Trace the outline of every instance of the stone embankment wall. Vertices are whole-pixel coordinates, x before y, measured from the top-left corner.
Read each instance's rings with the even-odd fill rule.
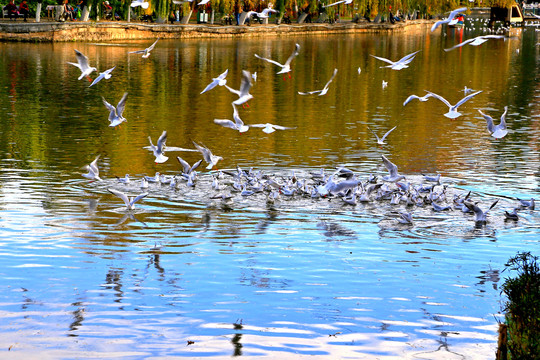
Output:
[[[389,24],[360,23],[312,24],[238,26],[200,25],[184,25],[150,24],[119,22],[60,23],[56,22],[30,23],[24,23],[4,22],[0,23],[0,41],[60,42],[65,41],[109,41],[118,40],[164,38],[208,38],[231,37],[251,37],[301,35],[320,35],[342,33],[376,33],[401,32],[407,30],[424,29],[432,25],[433,20],[416,20],[403,23]]]

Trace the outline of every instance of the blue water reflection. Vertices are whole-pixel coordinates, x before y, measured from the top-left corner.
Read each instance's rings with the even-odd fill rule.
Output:
[[[493,358],[500,305],[500,285],[505,262],[518,251],[538,249],[538,213],[522,210],[520,222],[505,222],[502,213],[515,205],[515,197],[538,197],[540,88],[537,81],[539,56],[533,29],[525,29],[513,40],[444,54],[460,34],[449,30],[445,38],[425,31],[387,36],[362,35],[315,38],[163,42],[145,63],[124,53],[140,43],[100,46],[92,44],[5,44],[0,49],[1,86],[0,205],[0,347],[24,358],[98,358],[223,357],[318,358]],[[246,198],[238,196],[229,204],[207,198],[211,177],[203,170],[195,188],[152,185],[147,196],[131,214],[106,188],[119,186],[115,177],[129,173],[134,179],[157,172],[174,175],[180,171],[173,154],[166,164],[154,164],[152,154],[141,148],[167,128],[171,146],[186,146],[199,139],[225,158],[222,166],[234,169],[236,165],[286,177],[309,178],[309,173],[345,164],[363,177],[385,172],[379,156],[386,153],[414,182],[424,173],[441,173],[453,193],[472,191],[485,209],[494,199],[500,199],[486,226],[476,228],[472,216],[456,211],[437,213],[426,207],[414,209],[415,226],[402,226],[395,221],[398,209],[387,203],[345,205],[335,199],[284,198],[270,207],[262,194]],[[230,116],[230,95],[218,89],[199,97],[209,77],[229,67],[231,85],[240,83],[240,70],[249,67],[259,72],[251,109],[241,111],[245,123],[272,122],[297,128],[291,132],[237,134],[214,126],[212,119]],[[484,89],[484,97],[464,106],[464,117],[452,122],[442,116],[445,107],[434,101],[401,106],[408,94],[437,89],[454,100],[464,86]],[[115,82],[99,84],[99,91],[74,80],[74,70],[64,63],[72,61],[74,47],[86,53],[103,69],[117,63]],[[274,69],[253,59],[252,53],[288,54],[293,43],[300,42],[305,56],[299,56],[292,78],[283,81]],[[501,142],[490,138],[476,108],[497,114],[508,104],[511,133]],[[117,98],[129,88],[125,127],[109,129],[100,96]],[[422,49],[409,72],[383,69],[368,54],[389,56]],[[319,99],[294,96],[297,91],[326,82],[336,63],[340,71],[333,91]],[[82,167],[99,154],[104,182],[90,182],[81,177]],[[377,147],[367,126],[380,133],[396,125],[397,129],[384,148]],[[138,183],[122,189],[137,194]],[[200,155],[187,153],[186,158],[192,164]],[[390,83],[385,92],[380,85],[383,79]],[[500,77],[484,67],[500,69]]]

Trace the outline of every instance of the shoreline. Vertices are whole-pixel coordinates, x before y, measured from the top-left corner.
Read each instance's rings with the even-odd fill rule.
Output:
[[[362,22],[358,23],[348,22],[329,24],[325,23],[291,24],[276,24],[243,26],[229,25],[191,24],[186,25],[124,22],[42,22],[38,23],[32,22],[0,22],[0,41],[35,42],[99,41],[129,40],[150,39],[158,37],[168,39],[219,38],[277,36],[371,33],[382,33],[403,32],[411,29],[416,30],[430,27],[436,20],[411,20],[394,24],[386,23]]]

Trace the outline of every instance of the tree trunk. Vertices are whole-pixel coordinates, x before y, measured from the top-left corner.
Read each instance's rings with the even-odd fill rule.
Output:
[[[193,11],[194,10],[190,9],[187,15],[183,16],[181,20],[181,24],[188,24],[191,16],[193,12]]]
[[[36,22],[40,22],[41,6],[43,5],[39,2],[37,5],[36,11],[36,15],[35,20]]]
[[[91,5],[87,6],[84,6],[81,17],[81,21],[86,22],[89,20],[89,17],[91,9]]]

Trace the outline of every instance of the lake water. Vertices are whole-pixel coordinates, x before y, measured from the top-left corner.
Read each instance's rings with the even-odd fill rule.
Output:
[[[538,255],[540,232],[538,211],[521,210],[519,222],[504,221],[504,212],[516,206],[518,198],[539,198],[540,162],[540,52],[538,31],[531,27],[512,30],[511,40],[491,40],[478,47],[466,46],[446,53],[443,49],[481,33],[472,30],[412,31],[401,34],[204,40],[160,40],[148,60],[126,52],[146,48],[152,41],[120,42],[112,44],[72,43],[39,44],[5,43],[0,46],[0,289],[0,357],[12,359],[76,359],[227,358],[240,355],[244,358],[493,359],[502,302],[500,287],[508,273],[501,273],[507,260],[521,250]],[[211,199],[210,173],[201,166],[195,188],[151,184],[135,211],[127,212],[121,200],[107,191],[108,187],[138,195],[142,175],[179,174],[178,154],[191,164],[202,157],[196,152],[168,152],[169,161],[158,165],[147,149],[149,135],[155,143],[164,129],[168,132],[167,145],[193,149],[192,141],[201,142],[225,159],[218,163],[219,169],[250,169],[284,178],[311,179],[310,174],[346,166],[364,180],[371,174],[385,176],[381,155],[386,156],[417,184],[422,174],[439,174],[451,193],[471,193],[483,210],[498,198],[486,226],[476,227],[472,216],[455,210],[438,214],[428,206],[413,209],[383,201],[351,206],[336,198],[285,197],[268,207],[264,193],[245,198],[236,193],[228,206]],[[238,111],[246,124],[271,122],[295,129],[266,134],[254,128],[242,134],[212,123],[215,118],[232,119],[231,101],[236,98],[222,86],[200,95],[206,84],[228,68],[227,84],[238,89],[243,68],[258,73],[249,107]],[[438,93],[454,104],[463,97],[464,86],[484,91],[458,108],[464,115],[452,121],[443,116],[448,107],[436,99],[401,105],[410,94]],[[80,71],[66,62],[76,62],[74,48],[82,51],[101,72],[116,65],[112,78],[89,88],[87,79],[77,80]],[[125,91],[129,93],[125,113],[128,122],[110,129],[101,97],[116,105]],[[478,109],[498,119],[507,105],[509,134],[499,141],[490,136]],[[291,78],[275,74],[280,68],[253,57],[255,53],[284,63],[297,42],[302,48],[294,60]],[[421,49],[407,69],[392,71],[370,55],[397,59]],[[102,182],[85,180],[83,167],[97,156]],[[339,71],[326,96],[300,96],[296,92],[322,89],[336,67]],[[398,225],[397,211],[413,211],[414,226]],[[378,146],[368,127],[380,135],[396,125],[385,146]],[[135,181],[123,186],[114,177],[129,174]]]

